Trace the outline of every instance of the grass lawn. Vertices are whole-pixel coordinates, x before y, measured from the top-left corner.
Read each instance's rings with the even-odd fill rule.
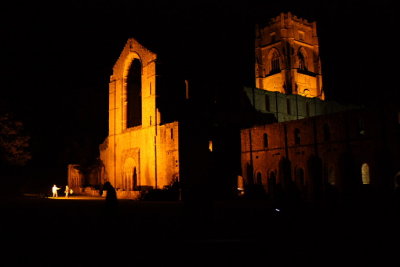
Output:
[[[278,212],[268,201],[238,200],[190,204],[179,202],[167,202],[120,200],[116,209],[107,209],[104,198],[82,198],[74,196],[68,199],[62,198],[40,198],[30,195],[21,198],[3,199],[0,203],[1,220],[0,225],[1,240],[5,247],[1,252],[12,264],[3,266],[194,266],[259,266],[260,261],[262,266],[272,266],[292,264],[339,263],[343,260],[358,262],[380,262],[379,266],[384,266],[384,261],[393,259],[400,247],[394,242],[398,236],[398,218],[384,209],[374,208],[369,212],[354,210],[350,208],[319,211],[312,209],[304,209],[288,212],[284,209]]]

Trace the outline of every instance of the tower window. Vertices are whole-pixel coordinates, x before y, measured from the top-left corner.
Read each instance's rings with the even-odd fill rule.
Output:
[[[277,50],[275,48],[272,53],[271,60],[271,65],[270,74],[274,74],[280,72],[280,65],[279,54]]]
[[[304,49],[300,49],[298,53],[299,66],[299,70],[305,71],[309,70],[307,68],[306,61],[306,57]]]

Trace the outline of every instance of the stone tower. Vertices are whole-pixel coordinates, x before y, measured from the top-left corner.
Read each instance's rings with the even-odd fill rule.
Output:
[[[265,25],[257,25],[256,30],[255,50],[256,56],[256,87],[262,89],[269,91],[275,91],[287,94],[296,94],[311,98],[316,97],[322,100],[326,99],[322,87],[322,80],[321,67],[319,53],[319,44],[317,34],[316,23],[299,18],[289,13],[281,13],[280,15],[272,19]]]
[[[113,68],[113,73],[110,78],[109,89],[109,134],[104,143],[100,145],[100,156],[105,168],[105,180],[110,182],[117,190],[118,197],[134,198],[143,187],[162,188],[179,177],[178,136],[178,122],[174,121],[166,123],[162,121],[162,114],[159,110],[158,95],[160,91],[161,77],[156,73],[158,68],[157,54],[147,49],[131,37],[126,44]]]

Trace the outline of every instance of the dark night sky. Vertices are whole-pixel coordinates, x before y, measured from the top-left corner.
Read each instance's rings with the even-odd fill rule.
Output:
[[[396,24],[394,2],[388,0],[376,1],[292,1],[231,1],[104,1],[91,1],[15,2],[2,5],[0,12],[0,61],[2,82],[0,86],[2,103],[26,124],[26,129],[32,137],[34,157],[32,165],[44,167],[55,166],[61,176],[65,174],[66,164],[81,161],[96,153],[97,147],[107,135],[107,105],[108,81],[115,63],[127,39],[133,37],[156,52],[168,53],[178,62],[183,62],[182,71],[203,75],[211,84],[216,76],[220,79],[232,79],[239,84],[252,86],[253,80],[253,65],[254,25],[256,21],[262,22],[282,12],[291,11],[296,15],[318,23],[325,89],[328,98],[343,102],[362,103],[391,100],[396,101],[399,95],[394,68],[397,56],[396,36],[399,32]]]

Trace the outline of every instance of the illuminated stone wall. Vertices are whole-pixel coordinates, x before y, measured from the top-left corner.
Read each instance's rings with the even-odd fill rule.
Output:
[[[369,169],[370,186],[381,189],[388,190],[394,185],[393,179],[398,171],[397,166],[391,161],[399,156],[399,142],[397,137],[399,133],[399,125],[396,119],[396,112],[386,112],[360,109],[298,120],[259,126],[241,130],[241,157],[242,173],[246,184],[261,183],[267,192],[273,193],[272,187],[279,185],[285,191],[292,181],[306,199],[312,199],[333,189],[339,192],[358,191],[362,185],[362,166],[368,165]],[[271,180],[272,176],[276,178],[275,186]],[[284,161],[289,164],[283,166]]]
[[[105,168],[105,179],[111,182],[121,196],[135,197],[139,189],[145,187],[161,188],[171,182],[173,178],[179,178],[178,131],[178,122],[172,122],[165,124],[160,124],[162,115],[157,106],[157,83],[158,79],[156,73],[157,55],[144,47],[134,39],[129,39],[114,67],[109,86],[109,135],[100,148],[100,156]],[[142,124],[134,127],[127,127],[127,108],[128,104],[127,91],[127,78],[130,66],[134,59],[140,60],[142,68],[141,80]]]
[[[256,88],[244,88],[244,107],[253,112],[248,118],[249,123],[241,131],[241,170],[245,187],[259,184],[273,197],[280,191],[286,193],[298,189],[304,199],[312,200],[321,199],[333,192],[341,194],[364,192],[366,187],[374,192],[388,192],[394,188],[394,178],[399,171],[398,166],[399,162],[394,162],[400,155],[399,127],[398,111],[390,108],[380,109],[367,109],[353,105],[342,105],[325,99],[322,87],[322,79],[316,23],[312,23],[288,13],[283,13],[264,24],[256,27]]]
[[[322,88],[322,79],[316,23],[297,17],[289,13],[281,13],[280,15],[270,20],[267,25],[259,25],[256,29],[256,78],[256,87],[265,90],[289,94],[296,94],[308,97],[317,97],[321,99],[325,98]]]
[[[68,164],[68,186],[76,192],[80,192],[81,188],[83,185],[84,184],[83,177],[80,172],[78,168],[80,166],[77,164]]]

